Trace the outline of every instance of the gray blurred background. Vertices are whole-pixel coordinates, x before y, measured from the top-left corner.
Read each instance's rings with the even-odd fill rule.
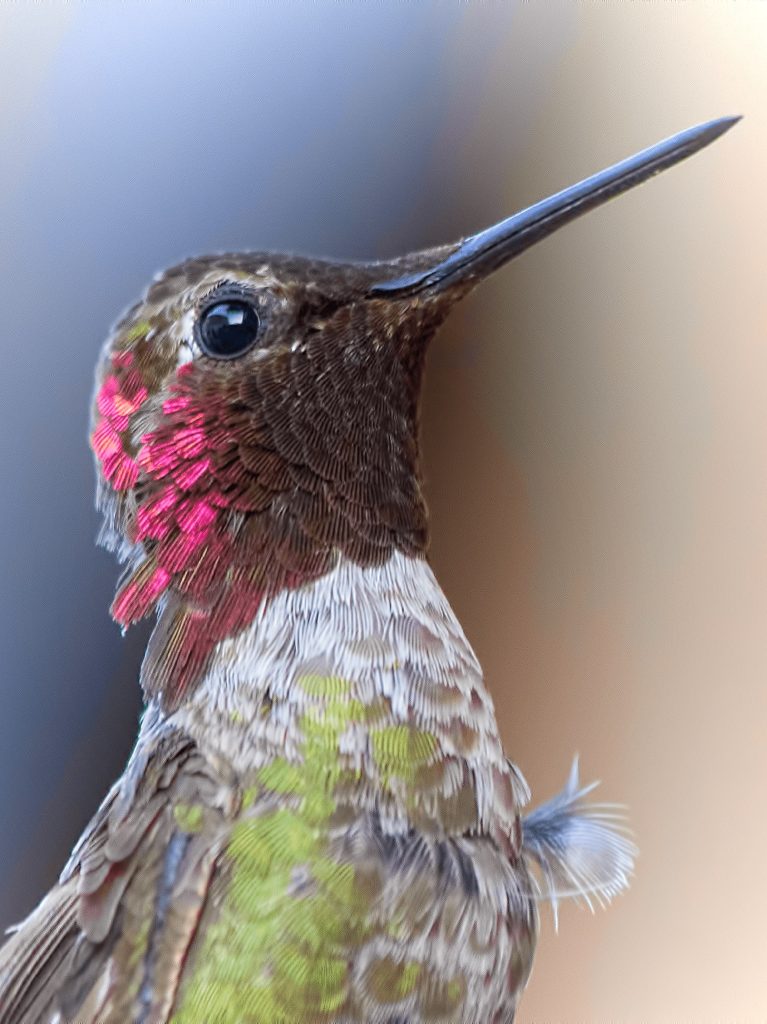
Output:
[[[767,5],[759,3],[540,3],[17,3],[0,6],[0,293],[3,331],[0,675],[0,925],[20,918],[54,880],[74,841],[129,754],[140,708],[136,676],[147,631],[135,628],[124,640],[106,615],[118,572],[110,556],[94,548],[93,471],[86,442],[87,412],[95,356],[110,323],[159,267],[195,252],[249,246],[353,257],[383,256],[459,237],[699,120],[741,112],[746,120],[711,149],[555,236],[494,277],[467,301],[433,348],[425,402],[424,447],[434,525],[433,563],[488,673],[507,747],[541,799],[560,786],[576,749],[586,777],[603,777],[603,797],[628,802],[641,851],[634,888],[603,915],[565,909],[557,938],[547,922],[521,1022],[765,1021],[767,1015],[764,973],[767,612],[767,294],[764,267],[767,70]]]

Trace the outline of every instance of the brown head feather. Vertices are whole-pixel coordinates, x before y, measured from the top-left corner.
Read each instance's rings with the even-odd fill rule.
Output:
[[[103,539],[129,562],[112,610],[124,626],[157,609],[160,617],[141,672],[145,690],[171,708],[200,679],[214,644],[248,626],[262,601],[283,588],[297,586],[330,570],[341,555],[363,565],[381,564],[395,550],[420,557],[428,542],[427,515],[419,481],[418,408],[425,346],[457,295],[392,300],[369,295],[371,282],[430,265],[450,249],[438,249],[389,264],[345,265],[251,253],[192,260],[163,273],[117,326],[107,344],[98,370],[92,436],[100,476],[99,505],[106,517]],[[234,288],[257,308],[260,325],[257,343],[238,358],[215,359],[200,349],[195,324],[213,296]]]

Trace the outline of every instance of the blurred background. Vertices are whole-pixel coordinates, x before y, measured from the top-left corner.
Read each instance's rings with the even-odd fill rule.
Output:
[[[460,237],[691,124],[738,112],[746,119],[712,148],[559,233],[492,278],[459,309],[431,352],[423,430],[436,570],[482,662],[497,703],[506,748],[542,800],[562,785],[575,750],[586,778],[601,777],[603,798],[627,802],[641,852],[634,887],[604,914],[565,908],[557,937],[548,918],[520,1018],[523,1022],[754,1022],[767,1020],[764,950],[767,745],[767,293],[764,265],[767,147],[767,5],[759,3],[177,3],[62,4],[52,2],[0,5],[0,289],[3,329],[1,388],[0,781],[0,925],[21,918],[53,882],[71,847],[130,752],[140,707],[136,675],[148,630],[135,628],[124,640],[106,615],[118,571],[110,555],[94,548],[93,473],[85,436],[93,366],[107,327],[159,268],[191,253],[234,248],[271,248],[345,257],[381,257]]]

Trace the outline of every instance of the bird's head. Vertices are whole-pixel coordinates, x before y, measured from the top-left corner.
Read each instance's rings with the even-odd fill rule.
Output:
[[[130,563],[111,610],[124,627],[158,608],[160,615],[141,674],[146,691],[172,704],[202,675],[214,645],[249,625],[262,602],[281,590],[301,586],[331,570],[342,558],[369,567],[385,562],[396,550],[416,559],[425,555],[429,531],[419,472],[418,412],[425,353],[430,339],[455,302],[493,270],[564,223],[705,145],[729,126],[729,119],[691,130],[467,239],[386,262],[348,264],[261,253],[230,254],[191,259],[159,275],[113,330],[98,365],[91,438],[99,475],[98,503],[105,515],[103,538]]]

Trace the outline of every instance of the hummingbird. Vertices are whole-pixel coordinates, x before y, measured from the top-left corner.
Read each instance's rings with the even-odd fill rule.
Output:
[[[419,444],[419,405],[427,345],[454,305],[491,273],[557,228],[704,147],[737,121],[727,117],[689,129],[468,238],[389,260],[354,264],[257,251],[192,258],[158,275],[112,330],[97,367],[90,436],[98,477],[97,504],[105,517],[100,538],[126,565],[110,612],[122,627],[157,614],[140,673],[146,705],[130,761],[81,836],[58,882],[0,949],[0,1024],[506,1024],[512,1022],[533,963],[541,904],[572,898],[604,904],[628,885],[636,850],[619,809],[589,802],[575,762],[562,793],[525,815],[530,793],[519,769],[506,757],[480,665],[430,566]]]

